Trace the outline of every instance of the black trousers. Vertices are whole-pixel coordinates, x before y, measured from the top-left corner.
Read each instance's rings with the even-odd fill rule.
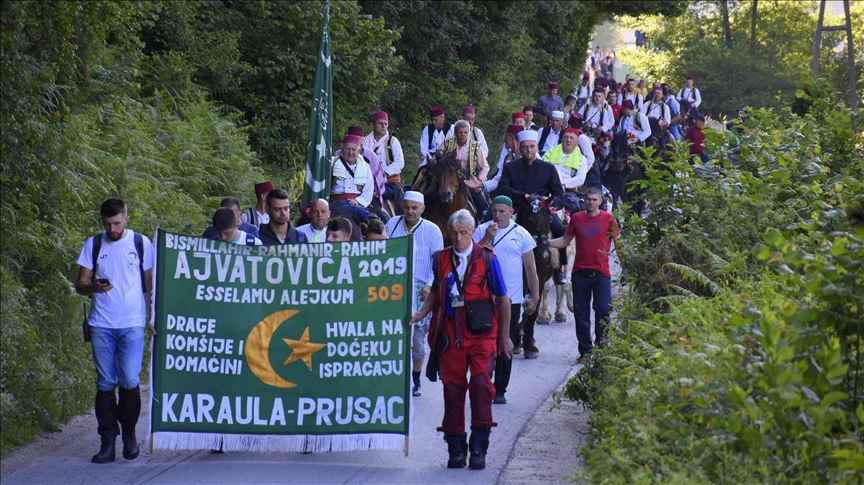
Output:
[[[494,384],[496,395],[504,395],[510,380],[512,368],[512,359],[497,355],[494,375]],[[521,342],[520,337],[520,329],[519,325],[521,316],[520,312],[522,304],[514,303],[511,306],[511,315],[509,333],[511,341],[516,345],[517,342]]]

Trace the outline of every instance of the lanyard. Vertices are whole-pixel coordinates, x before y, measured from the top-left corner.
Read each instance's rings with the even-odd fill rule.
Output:
[[[408,230],[408,235],[413,235],[413,233],[418,226],[422,223],[422,219],[421,219],[412,227]],[[404,220],[403,221],[404,223]]]
[[[493,247],[497,246],[497,244],[501,242],[508,234],[516,228],[516,224],[513,224],[508,231],[501,236],[497,241],[493,241]]]
[[[457,263],[456,252],[452,250],[451,255],[451,259],[452,273],[454,277],[457,288],[460,295],[464,295],[464,291],[462,282],[464,278],[469,276],[468,272],[472,268],[466,268],[464,275],[462,279],[460,279],[457,268]],[[470,257],[467,257],[465,263],[466,265],[470,265]]]

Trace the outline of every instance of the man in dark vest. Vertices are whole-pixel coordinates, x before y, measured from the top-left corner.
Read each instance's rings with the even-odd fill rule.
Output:
[[[444,140],[450,128],[450,124],[446,122],[445,114],[442,106],[438,105],[433,105],[428,110],[431,122],[424,127],[421,133],[420,145],[421,159],[419,167],[423,168],[429,161],[433,157],[439,146]]]

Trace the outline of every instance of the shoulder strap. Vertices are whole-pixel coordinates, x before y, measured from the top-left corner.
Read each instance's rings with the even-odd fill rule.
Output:
[[[387,159],[388,164],[393,162],[394,161],[392,148],[392,141],[393,137],[392,135],[388,135],[388,137],[385,148],[388,156],[388,161]]]
[[[490,278],[492,259],[492,251],[488,249],[481,247],[482,251],[483,258],[486,271],[485,272],[485,282],[484,282],[487,287],[490,286]]]
[[[139,273],[140,275],[142,292],[145,293],[147,292],[145,275],[144,273],[143,264],[144,253],[143,236],[138,233],[133,231],[134,238],[133,238],[136,251],[138,256],[139,262]]]
[[[92,237],[93,242],[92,245],[92,251],[91,255],[93,268],[91,276],[91,282],[95,281],[97,269],[99,253],[100,253],[102,241],[102,232]]]
[[[434,130],[434,126],[432,123],[428,123],[430,124],[427,124],[427,140],[428,144],[427,146],[427,150],[430,151],[432,150],[433,138]]]
[[[399,224],[403,218],[404,217],[400,215],[394,225],[390,232],[389,237],[390,238],[392,238],[395,231],[398,228]]]

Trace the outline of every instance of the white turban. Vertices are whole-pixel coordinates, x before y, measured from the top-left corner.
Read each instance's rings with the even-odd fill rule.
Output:
[[[417,202],[425,205],[424,196],[423,194],[417,191],[406,191],[404,195],[404,200]]]
[[[538,142],[539,138],[539,133],[534,130],[529,129],[521,131],[517,134],[517,138],[520,143],[527,141],[531,141]]]
[[[563,120],[564,116],[564,113],[561,111],[552,111],[551,117],[554,118]]]

